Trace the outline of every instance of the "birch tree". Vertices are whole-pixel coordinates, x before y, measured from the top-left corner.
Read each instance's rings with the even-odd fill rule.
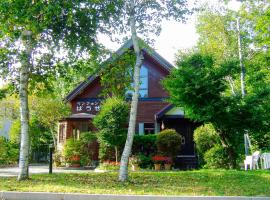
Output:
[[[140,79],[139,81],[140,70],[143,60],[143,52],[142,50],[145,46],[143,41],[139,39],[138,35],[143,38],[147,42],[152,41],[150,36],[159,35],[161,28],[161,23],[163,19],[174,19],[178,21],[184,21],[186,16],[190,13],[187,7],[187,0],[164,0],[160,1],[154,0],[129,0],[125,1],[118,1],[117,4],[118,9],[115,13],[114,17],[111,18],[109,23],[104,31],[112,35],[111,33],[128,35],[129,39],[131,37],[136,58],[133,74],[134,91],[132,96],[130,113],[127,137],[124,149],[122,154],[119,175],[119,181],[126,181],[128,178],[128,163],[134,137],[136,121],[139,91]]]
[[[109,17],[110,13],[114,13],[114,2],[110,1],[83,0],[77,1],[51,0],[53,1],[39,0],[23,0],[19,1],[13,0],[1,0],[0,5],[0,72],[3,79],[16,85],[19,91],[21,124],[21,141],[19,165],[19,173],[18,180],[23,180],[29,177],[28,169],[29,163],[29,120],[28,97],[30,85],[37,90],[37,82],[41,83],[45,83],[49,74],[58,74],[66,70],[57,68],[54,66],[63,60],[71,62],[75,60],[80,56],[85,55],[91,56],[96,54],[98,45],[96,41],[96,34],[102,25]]]

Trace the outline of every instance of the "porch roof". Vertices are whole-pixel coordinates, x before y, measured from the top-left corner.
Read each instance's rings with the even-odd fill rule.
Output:
[[[73,114],[65,118],[66,119],[92,119],[96,116],[95,115],[87,113],[75,113],[77,114]]]
[[[172,104],[170,104],[168,105],[162,109],[157,113],[155,115],[155,119],[158,120],[164,117],[173,118],[184,118],[184,113],[180,108],[176,107]]]

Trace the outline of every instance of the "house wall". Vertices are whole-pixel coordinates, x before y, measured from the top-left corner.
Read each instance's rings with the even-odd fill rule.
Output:
[[[143,65],[147,67],[148,71],[148,98],[144,98],[139,100],[138,109],[137,119],[137,123],[155,123],[154,115],[163,108],[169,104],[166,101],[168,94],[163,88],[161,84],[161,80],[169,74],[169,72],[157,63],[149,56],[145,54],[145,59]],[[102,89],[99,78],[96,78],[92,83],[73,100],[70,102],[72,107],[72,113],[78,113],[82,112],[96,115],[98,111],[97,107],[100,105],[101,100],[99,96]]]

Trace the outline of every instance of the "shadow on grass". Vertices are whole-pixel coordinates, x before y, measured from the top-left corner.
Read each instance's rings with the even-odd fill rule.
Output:
[[[29,180],[22,182],[17,182],[15,178],[0,178],[0,190],[19,191],[33,191],[56,192],[71,192],[99,194],[131,194],[176,195],[197,195],[202,196],[206,195],[217,196],[270,196],[270,171],[247,171],[249,172],[232,170],[198,170],[196,171],[162,172],[136,172],[130,173],[129,181],[124,183],[118,181],[118,177],[116,172],[104,173],[87,173],[77,174],[73,173],[69,174],[54,174],[50,175],[46,174],[33,175],[31,180]]]

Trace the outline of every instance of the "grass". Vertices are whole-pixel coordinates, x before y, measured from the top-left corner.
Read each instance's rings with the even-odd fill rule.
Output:
[[[128,182],[124,183],[118,182],[116,172],[105,173],[59,174],[55,174],[51,175],[47,174],[40,174],[32,175],[30,180],[18,182],[16,181],[16,177],[0,178],[0,191],[19,191],[64,192],[79,193],[102,194],[135,194],[139,195],[143,194],[150,195],[192,195],[204,196],[208,195],[215,196],[222,196],[226,195],[231,196],[270,196],[270,171],[247,171],[249,172],[230,170],[198,170],[194,171],[164,172],[134,172],[130,173],[130,178]]]

